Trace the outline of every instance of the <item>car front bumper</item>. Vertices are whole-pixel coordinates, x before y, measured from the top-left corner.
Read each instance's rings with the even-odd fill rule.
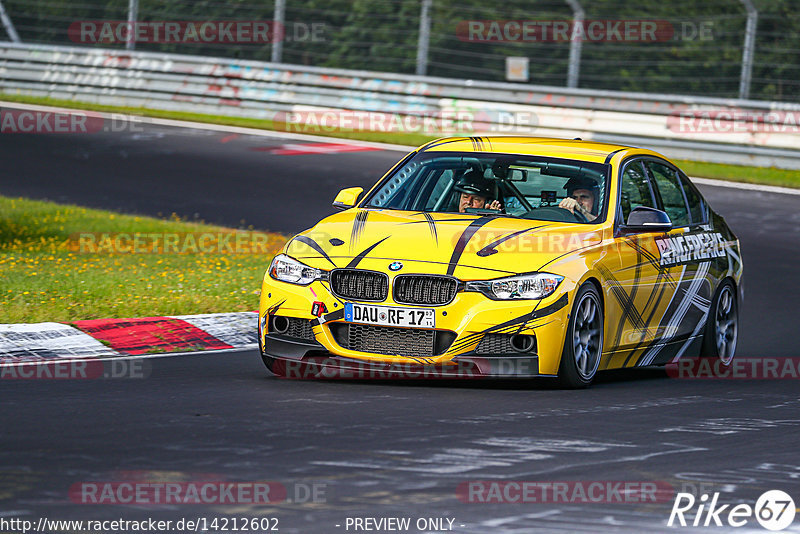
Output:
[[[263,283],[259,316],[259,340],[263,356],[271,359],[277,374],[308,376],[352,378],[363,377],[381,378],[385,375],[425,378],[556,376],[564,343],[564,335],[569,316],[570,293],[575,287],[566,279],[553,295],[541,300],[496,301],[476,292],[459,292],[451,303],[436,308],[435,330],[455,337],[442,353],[390,354],[352,350],[345,347],[335,332],[340,326],[355,324],[344,322],[344,302],[332,295],[324,283],[316,281],[308,286],[296,286],[266,277]],[[535,337],[535,346],[529,351],[506,350],[500,353],[488,353],[481,342],[486,335],[503,336],[525,335]],[[310,322],[310,330],[305,324],[303,337],[282,335],[270,328],[270,320],[276,316]],[[391,295],[386,301],[375,304],[408,308],[416,307],[391,302]],[[320,309],[327,310],[318,317]]]

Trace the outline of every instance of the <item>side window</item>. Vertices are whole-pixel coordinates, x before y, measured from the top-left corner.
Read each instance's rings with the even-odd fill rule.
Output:
[[[679,176],[684,193],[688,202],[690,215],[692,224],[702,224],[706,222],[706,213],[705,204],[702,198],[684,173],[680,171]]]
[[[441,197],[452,183],[454,173],[452,169],[447,169],[440,174],[433,185],[432,191],[428,192],[426,198],[423,209],[427,211],[435,208]]]
[[[620,204],[622,216],[622,223],[626,222],[631,211],[636,207],[643,206],[655,208],[656,206],[649,187],[647,178],[643,170],[641,161],[638,160],[628,163],[623,172],[620,193]]]
[[[669,215],[674,227],[688,226],[690,222],[686,199],[677,174],[672,168],[654,161],[646,161],[646,165],[655,182],[662,200],[664,211]]]

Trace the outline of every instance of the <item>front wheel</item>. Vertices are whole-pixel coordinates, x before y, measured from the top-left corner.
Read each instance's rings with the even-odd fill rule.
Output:
[[[604,320],[600,296],[596,288],[591,282],[587,282],[578,289],[568,324],[564,348],[561,359],[558,376],[562,385],[569,388],[583,388],[591,384],[598,370],[602,353]]]
[[[716,360],[722,365],[726,367],[730,366],[733,360],[738,337],[738,309],[735,288],[731,280],[725,280],[718,289],[709,312],[703,339],[702,356]]]

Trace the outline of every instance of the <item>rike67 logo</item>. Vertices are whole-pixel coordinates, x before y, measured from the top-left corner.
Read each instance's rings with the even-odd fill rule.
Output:
[[[754,519],[764,528],[773,531],[781,531],[790,526],[794,520],[796,512],[795,503],[791,496],[780,490],[771,490],[762,494],[757,500],[754,506],[744,503],[734,504],[718,504],[720,493],[716,491],[710,499],[708,494],[702,494],[698,500],[693,494],[680,492],[676,495],[667,526],[718,527],[744,527]]]

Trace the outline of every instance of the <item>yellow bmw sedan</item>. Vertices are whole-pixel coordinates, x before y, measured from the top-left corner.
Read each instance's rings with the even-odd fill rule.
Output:
[[[667,364],[682,358],[708,357],[724,368],[732,364],[738,336],[738,308],[742,295],[742,262],[737,238],[682,171],[662,155],[643,149],[575,140],[526,137],[452,137],[429,142],[407,155],[366,193],[360,188],[342,189],[333,203],[340,211],[292,238],[270,264],[262,283],[258,332],[262,357],[268,369],[281,376],[331,378],[398,378],[552,377],[573,388],[588,386],[600,370]]]

